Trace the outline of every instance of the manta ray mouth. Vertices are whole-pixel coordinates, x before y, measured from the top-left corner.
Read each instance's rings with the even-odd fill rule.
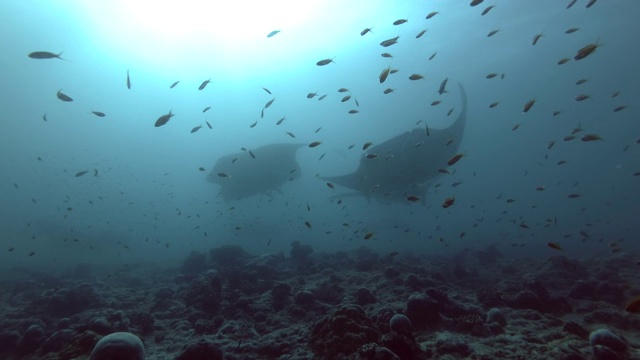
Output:
[[[457,118],[449,127],[442,129],[416,128],[391,138],[367,150],[367,154],[385,154],[374,158],[362,154],[358,169],[352,173],[338,176],[320,177],[325,181],[354,190],[360,195],[369,198],[373,197],[393,201],[405,200],[408,194],[424,197],[429,183],[442,174],[439,170],[447,167],[447,161],[456,154],[459,148],[466,124],[467,106],[467,98],[463,86],[459,83],[461,103],[461,109]]]

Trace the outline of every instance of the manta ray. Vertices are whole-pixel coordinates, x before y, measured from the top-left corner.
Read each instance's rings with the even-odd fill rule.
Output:
[[[361,157],[358,169],[352,173],[340,176],[322,178],[327,181],[356,191],[346,196],[363,196],[369,199],[373,197],[385,201],[407,201],[407,196],[418,196],[424,204],[424,198],[429,182],[442,174],[439,170],[447,167],[447,162],[457,153],[465,127],[467,108],[467,98],[464,88],[459,84],[461,100],[461,110],[456,120],[449,127],[442,129],[414,128],[375,146],[370,147]]]
[[[207,179],[207,181],[220,185],[220,193],[225,201],[237,200],[261,193],[269,193],[274,190],[278,190],[286,182],[300,177],[300,168],[296,160],[296,152],[304,144],[292,144],[280,143],[266,145],[252,150],[226,155],[218,159]]]

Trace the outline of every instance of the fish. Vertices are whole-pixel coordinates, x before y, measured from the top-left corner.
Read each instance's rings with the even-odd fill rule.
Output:
[[[390,88],[387,88],[384,90],[383,91],[384,94],[388,94],[394,92],[394,89]]]
[[[342,87],[344,88],[340,88],[339,87],[338,92],[342,93],[347,92],[349,92],[349,89]]]
[[[301,170],[296,160],[296,153],[304,144],[278,143],[266,145],[253,149],[254,158],[249,158],[241,153],[228,154],[218,158],[206,179],[207,182],[212,183],[218,186],[220,195],[225,202],[244,199],[261,194],[268,197],[272,197],[271,193],[284,189],[285,185],[291,181],[300,178]],[[228,175],[228,177],[220,177],[220,173]],[[236,162],[232,163],[233,158],[237,158]]]
[[[527,113],[532,107],[535,103],[536,101],[535,99],[531,99],[526,103],[525,104],[523,108],[523,113]]]
[[[588,95],[584,94],[580,94],[575,97],[576,102],[577,101],[582,101],[592,98]]]
[[[107,115],[103,112],[97,111],[92,111],[93,114],[99,117],[104,117]]]
[[[379,156],[376,154],[370,153],[368,154],[367,155],[366,153],[365,158],[370,159],[375,159]]]
[[[249,150],[248,152],[250,156],[252,159],[256,159],[256,157],[254,153],[252,152],[254,151]]]
[[[589,1],[586,5],[586,6],[584,7],[589,8],[595,4],[597,0],[589,0]]]
[[[380,45],[384,47],[388,47],[397,43],[397,39],[398,40],[400,36],[399,35],[393,38],[388,39],[381,42]]]
[[[354,97],[354,101],[357,107],[359,107],[359,103],[357,99],[357,98]]]
[[[88,170],[84,170],[77,172],[75,175],[75,177],[80,177],[88,173]]]
[[[259,122],[256,121],[250,125],[250,128],[254,128],[257,124]]]
[[[279,125],[282,124],[282,123],[285,119],[287,117],[283,117],[275,123],[277,124],[275,125]]]
[[[366,150],[372,145],[374,144],[371,142],[367,142],[363,144],[362,149],[362,150]]]
[[[450,166],[451,166],[457,163],[461,158],[465,156],[463,153],[460,153],[456,154],[447,161],[447,165]]]
[[[321,142],[319,141],[314,141],[310,143],[309,143],[308,147],[311,148],[317,147],[317,146],[321,145]]]
[[[436,100],[430,103],[432,104],[429,105],[434,106],[438,105],[442,102],[440,100]]]
[[[393,58],[393,56],[389,53],[382,53],[381,56],[385,58]]]
[[[270,107],[272,105],[275,100],[275,98],[274,98],[270,100],[265,104],[264,109],[266,109]]]
[[[322,95],[318,97],[318,101],[320,101],[324,99],[325,97],[326,99],[327,94],[323,94],[325,95]]]
[[[556,242],[547,242],[546,245],[550,248],[556,250],[561,251],[564,249]]]
[[[428,14],[427,14],[425,19],[430,19],[436,15],[440,13],[437,11],[433,11]]]
[[[127,73],[126,84],[128,89],[131,89],[131,83],[130,78],[129,71],[127,68]]]
[[[590,44],[586,45],[577,51],[577,53],[574,57],[575,60],[580,60],[585,58],[594,52],[597,48],[601,46],[597,41],[595,44]]]
[[[587,79],[581,79],[577,80],[575,84],[578,85],[580,85],[585,83],[589,80]]]
[[[287,131],[286,133],[285,131],[286,134],[292,138],[296,138],[296,136],[292,133]]]
[[[557,63],[559,65],[561,65],[567,63],[569,60],[570,62],[570,59],[565,57],[565,58],[560,59]]]
[[[393,25],[399,25],[407,23],[409,21],[406,19],[399,19],[395,21],[394,20]]]
[[[311,223],[309,221],[305,221],[304,223],[307,228],[311,229],[312,227]]]
[[[452,156],[456,154],[465,128],[467,109],[467,98],[463,87],[459,84],[462,107],[459,115],[452,124],[443,129],[429,129],[430,136],[426,136],[424,127],[417,127],[389,138],[385,141],[367,147],[367,153],[379,154],[379,161],[373,161],[366,158],[366,154],[362,154],[356,170],[347,174],[335,176],[321,176],[324,180],[353,191],[347,196],[364,196],[367,200],[374,199],[384,202],[406,202],[406,193],[412,194],[424,199],[428,187],[431,181],[442,174],[438,171]],[[421,141],[422,145],[417,147],[413,146]],[[450,142],[455,145],[447,146]]]
[[[308,99],[311,99],[317,95],[317,92],[313,92],[315,93],[308,93],[307,96]]]
[[[420,201],[420,197],[413,195],[408,195],[410,196],[406,196],[406,199],[411,202],[416,202]]]
[[[206,171],[207,170],[203,167],[199,167],[198,170],[202,172]]]
[[[602,140],[602,137],[596,134],[585,134],[581,139],[581,141],[586,142],[601,140]]]
[[[471,7],[476,6],[482,3],[485,0],[472,0],[470,4]]]
[[[635,296],[629,300],[625,306],[625,311],[629,313],[636,314],[640,314],[640,296]]]
[[[581,28],[570,28],[566,30],[565,33],[567,34],[571,34],[578,31]]]
[[[428,59],[429,61],[433,59],[437,54],[437,52],[434,52]]]
[[[349,110],[348,113],[349,114],[355,114],[359,113],[359,110],[351,109],[353,110]]]
[[[494,102],[490,104],[489,107],[490,108],[494,108],[498,106],[499,104],[499,102]]]
[[[47,116],[45,113],[42,117],[43,121],[46,121],[44,122],[48,121]]]
[[[275,30],[271,31],[271,32],[267,34],[267,38],[270,38],[274,36],[279,33],[280,33],[280,30]]]
[[[580,198],[581,196],[581,195],[576,193],[572,193],[567,196],[567,197],[571,199]]]
[[[566,8],[567,9],[571,8],[577,1],[578,0],[571,0],[568,4]]]
[[[561,111],[556,110],[556,112],[555,110],[552,114],[554,117],[559,115],[563,112]]]
[[[171,89],[178,85],[180,81],[178,81],[180,80],[176,81],[170,85],[170,89]]]
[[[415,38],[418,39],[420,38],[426,33],[427,29],[424,29],[422,30],[416,34]]]
[[[154,126],[157,127],[159,127],[165,125],[170,119],[170,118],[174,116],[175,114],[174,115],[170,109],[170,112],[167,114],[160,116],[156,121]]]
[[[364,236],[363,238],[366,240],[368,240],[372,238],[374,234],[373,232],[367,232]]]
[[[205,122],[209,129],[213,129],[212,128],[211,124],[207,121],[205,121]]]
[[[202,128],[202,124],[200,125],[199,125],[191,129],[190,133],[192,133],[192,134],[198,131]]]
[[[424,76],[419,74],[413,74],[409,76],[409,79],[412,80],[417,80],[424,79]]]
[[[487,37],[491,37],[495,35],[495,34],[499,32],[499,29],[494,30],[490,31],[487,35]]]
[[[363,36],[370,32],[372,32],[372,28],[366,28],[360,32],[360,35]]]
[[[65,94],[60,91],[63,89],[60,89],[57,93],[57,95],[58,99],[59,99],[66,102],[72,102],[73,100],[72,98]]]
[[[627,106],[623,105],[622,105],[615,107],[613,110],[613,112],[618,112],[627,108]],[[45,120],[46,122],[46,119]]]
[[[486,78],[489,79],[495,78],[498,75],[495,73],[490,73],[486,75]]]
[[[205,87],[211,82],[211,79],[210,79],[203,81],[201,84],[198,88],[198,90],[202,90],[206,88]]]
[[[538,42],[543,35],[544,37],[543,33],[537,33],[539,34],[535,34],[532,41],[532,45],[535,46]]]
[[[264,109],[265,108],[261,109],[261,113],[260,118],[264,118]]]
[[[445,78],[440,84],[438,91],[438,92],[441,96],[442,94],[447,93],[446,87],[448,80],[448,78]]]
[[[330,182],[326,182],[326,184],[329,188],[334,189],[335,189],[335,186]]]
[[[261,88],[270,95],[272,94],[270,90],[264,87]]]
[[[348,95],[344,96],[341,100],[341,102],[345,102],[351,99],[351,95]]]
[[[390,66],[385,69],[383,69],[379,76],[379,81],[381,84],[384,83],[388,76],[391,69]]]
[[[227,173],[223,172],[219,172],[218,171],[217,176],[223,178],[228,178],[230,177]]]
[[[550,150],[555,144],[555,140],[551,140],[548,144],[547,149]]]
[[[333,58],[325,58],[327,59],[323,59],[317,62],[316,63],[317,66],[323,66],[327,65],[331,63],[336,63],[333,60]]]
[[[51,52],[43,51],[36,51],[28,54],[28,57],[34,59],[52,59],[56,58],[62,60],[67,60],[60,57],[64,53],[62,52],[61,52],[57,54]]]
[[[481,15],[483,16],[487,14],[496,6],[493,5],[491,5],[489,6],[482,11]]]
[[[441,206],[445,209],[450,207],[451,206],[455,203],[455,197],[450,197],[445,199]]]
[[[314,132],[314,133],[318,133],[322,128],[323,127],[318,127]]]
[[[207,106],[209,107],[205,107],[202,111],[204,113],[211,109],[211,106]]]

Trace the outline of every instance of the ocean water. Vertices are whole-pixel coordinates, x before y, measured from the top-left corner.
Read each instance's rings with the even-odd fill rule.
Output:
[[[171,5],[121,1],[3,1],[0,5],[1,124],[0,139],[0,265],[5,274],[16,268],[61,270],[85,263],[106,267],[137,263],[178,264],[193,250],[203,251],[225,244],[239,245],[252,254],[288,252],[293,240],[310,245],[318,252],[336,252],[365,246],[377,251],[443,255],[494,245],[507,256],[551,256],[586,257],[622,251],[631,253],[639,251],[640,115],[637,103],[640,54],[634,46],[640,7],[637,1],[599,0],[589,9],[582,0],[567,10],[567,1],[494,1],[471,7],[468,1],[328,1],[314,2],[231,2],[216,6],[188,0]],[[434,164],[430,155],[413,160],[425,167],[450,170],[422,185],[426,192],[401,194],[393,198],[354,196],[354,190],[336,184],[332,190],[322,178],[355,172],[366,153],[361,146],[370,141],[374,146],[414,128],[446,129],[462,111],[459,84],[465,87],[468,99],[466,126],[456,152],[464,155],[456,165]],[[279,143],[303,144],[295,154],[300,176],[273,189],[237,200],[223,200],[219,185],[206,181],[218,159],[238,152],[251,173],[248,150]],[[580,61],[573,60],[580,48],[597,43],[596,51]],[[36,50],[60,54],[61,59],[32,59],[28,55]],[[166,125],[155,127],[156,119],[170,111],[175,114]],[[381,85],[379,75],[387,68],[398,69]],[[398,36],[397,44],[384,48],[379,42]],[[446,77],[448,93],[440,95],[437,90]],[[60,90],[74,101],[62,102],[56,95]],[[267,159],[266,168],[276,167],[280,159]],[[441,207],[446,198],[456,198],[452,207]],[[596,134],[601,140],[581,141],[588,134]],[[424,80],[409,81],[410,74],[424,75]],[[527,113],[522,110],[531,99],[536,101]],[[315,65],[321,59],[334,59],[325,66]],[[575,101],[579,94],[589,95],[587,100]],[[211,82],[202,90],[197,89],[208,78]],[[485,15],[480,14],[490,5],[496,5]]]

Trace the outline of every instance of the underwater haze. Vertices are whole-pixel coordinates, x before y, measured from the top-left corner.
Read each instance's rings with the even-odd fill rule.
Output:
[[[294,240],[312,246],[316,252],[335,252],[365,246],[380,252],[400,251],[421,254],[453,254],[465,249],[482,249],[492,244],[509,256],[544,257],[561,253],[569,257],[639,251],[640,161],[639,51],[635,49],[640,1],[600,0],[588,9],[582,1],[567,9],[568,0],[500,1],[469,7],[469,1],[236,1],[214,6],[209,1],[153,2],[119,1],[1,1],[0,6],[1,125],[0,263],[2,268],[63,269],[82,263],[109,266],[137,263],[179,264],[192,250],[204,251],[225,244],[239,245],[252,254],[288,252]],[[285,160],[278,157],[266,159],[248,152],[269,144],[301,144],[293,154],[299,170],[272,174]],[[441,135],[463,114],[463,90],[467,98],[464,134],[415,157],[406,150],[448,140]],[[416,128],[424,132],[424,140],[401,143],[399,150],[373,154],[363,149],[368,142],[372,149]],[[355,189],[326,179],[357,173],[365,174],[354,183],[374,185]],[[255,194],[226,198],[221,193],[226,181],[242,181],[241,190]],[[242,168],[245,180],[214,167],[223,158]],[[384,165],[411,157],[412,165],[402,168]],[[439,175],[412,178],[422,167]],[[374,160],[381,171],[365,170]],[[171,112],[173,116],[158,126],[157,121]],[[438,91],[446,78],[445,92]]]

